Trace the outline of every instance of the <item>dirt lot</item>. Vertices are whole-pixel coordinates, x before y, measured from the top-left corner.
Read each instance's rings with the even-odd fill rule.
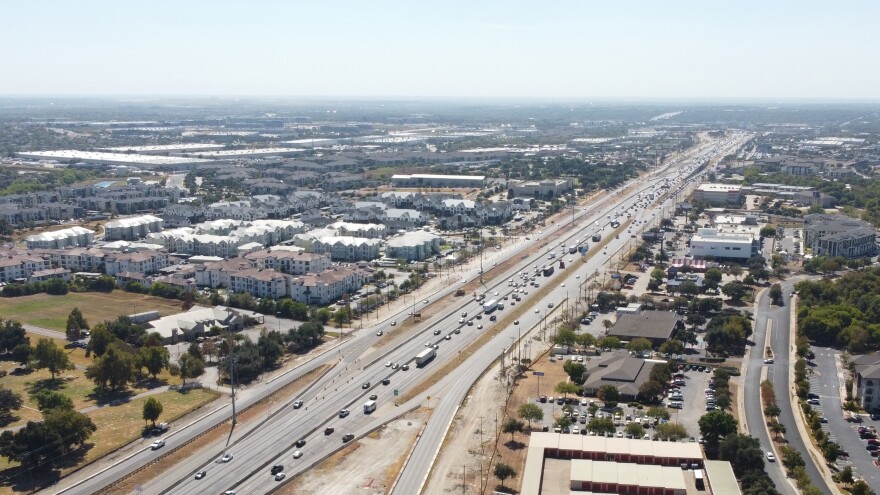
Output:
[[[331,493],[335,495],[380,495],[388,492],[398,473],[420,429],[429,416],[428,411],[418,410],[400,419],[391,422],[383,429],[377,431],[335,454],[285,486],[276,493],[280,495],[289,495],[307,493]],[[339,472],[345,472],[346,476],[339,476]]]

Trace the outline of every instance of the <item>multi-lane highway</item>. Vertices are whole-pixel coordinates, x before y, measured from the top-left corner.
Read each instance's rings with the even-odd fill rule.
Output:
[[[239,392],[239,407],[245,406],[322,365],[331,364],[334,368],[286,403],[276,405],[275,412],[258,426],[235,432],[229,449],[198,453],[140,488],[139,493],[195,493],[234,490],[239,494],[266,493],[279,485],[269,473],[270,465],[284,464],[288,480],[342,447],[344,434],[361,436],[424,400],[422,395],[407,404],[394,406],[394,390],[403,394],[423,381],[431,371],[471,344],[482,330],[477,327],[494,325],[487,316],[476,318],[482,311],[480,303],[468,297],[387,342],[375,333],[390,330],[392,321],[403,317],[395,315],[268,384]],[[629,184],[637,186],[624,194],[622,189],[575,213],[571,221],[579,226],[562,235],[562,229],[570,229],[567,221],[548,228],[537,238],[514,247],[505,256],[518,260],[537,243],[548,243],[537,255],[525,256],[516,267],[500,274],[500,268],[486,274],[486,299],[500,299],[514,291],[507,282],[548,263],[547,253],[588,239],[596,231],[611,236],[610,220],[626,221],[626,212],[632,214],[632,235],[624,230],[619,239],[612,238],[601,252],[592,246],[585,260],[561,275],[535,278],[542,285],[553,284],[553,290],[540,301],[530,300],[529,294],[514,308],[508,304],[498,317],[527,305],[528,309],[520,318],[522,328],[531,328],[542,316],[533,311],[577,294],[576,282],[599,269],[640,230],[660,219],[657,213],[639,193],[675,193],[706,160],[733,152],[749,138],[742,133],[733,137],[712,141],[678,156],[648,176]],[[441,398],[397,485],[394,493],[418,493],[458,404],[474,381],[510,343],[520,330],[512,324],[423,394]],[[94,492],[163,453],[145,449],[73,487],[72,492]],[[230,416],[228,405],[215,410],[199,422],[166,437],[166,452]],[[411,361],[428,344],[438,346],[436,359],[421,369]],[[375,393],[380,408],[368,416],[362,412],[362,403]],[[430,298],[431,302],[447,295],[460,286],[452,284]],[[410,365],[409,371],[384,366],[388,362]],[[476,269],[464,274],[463,281],[470,281],[478,276]],[[224,452],[233,455],[230,462],[218,462]],[[294,399],[304,402],[297,410],[289,405]],[[206,471],[205,478],[194,480],[194,472]],[[350,415],[340,418],[340,409],[350,409]],[[299,459],[293,459],[293,451],[303,452]],[[464,311],[468,314],[464,323],[458,323]],[[299,440],[306,440],[300,448],[293,444]],[[563,259],[575,258],[566,251]]]

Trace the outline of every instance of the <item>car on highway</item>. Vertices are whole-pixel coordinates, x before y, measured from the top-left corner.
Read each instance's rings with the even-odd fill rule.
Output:
[[[561,285],[561,287],[565,287],[565,283],[563,282]]]
[[[468,313],[466,312],[462,312],[461,315],[461,317],[465,318],[466,316],[467,318]]]
[[[537,314],[541,313],[540,312],[540,311],[539,309],[535,309],[534,313],[535,312]]]
[[[553,308],[554,304],[551,302],[549,302],[547,306],[549,308]]]
[[[433,333],[436,337],[436,335],[440,335],[441,331],[440,329],[435,329]]]
[[[763,362],[765,364],[772,364],[774,363],[774,359],[770,358],[766,359],[764,359]]]
[[[203,470],[198,472],[197,472],[194,477],[194,479],[199,480],[203,479],[206,475],[207,474],[205,470]]]
[[[472,320],[471,320],[467,322],[468,327],[469,326],[473,326],[474,324]]]
[[[463,324],[465,323],[465,319],[464,318],[460,318],[458,322],[459,324]]]
[[[389,361],[385,363],[385,367],[391,367],[393,364],[393,362]]]
[[[773,453],[768,451],[767,453],[766,451],[766,458],[768,461],[769,462],[775,462],[776,459],[774,454]]]
[[[302,446],[306,445],[306,441],[304,438],[300,438],[302,439],[297,440],[294,445],[299,448],[304,447]]]
[[[362,385],[362,389],[369,389],[371,384],[369,383],[371,382],[364,382]]]
[[[280,465],[273,465],[270,471],[271,474],[274,475],[280,472],[281,472],[285,471],[283,465],[278,464]]]
[[[230,462],[233,458],[233,455],[228,453],[226,453],[221,457],[220,462],[222,463],[226,463]]]
[[[390,383],[390,379],[386,378],[387,379],[383,379],[382,382],[383,385],[389,385]]]
[[[294,409],[298,409],[302,407],[303,405],[303,401],[301,400],[297,400],[293,402],[293,407]]]
[[[448,334],[443,338],[446,340],[451,340],[452,336]]]
[[[346,443],[354,439],[354,435],[349,433],[350,434],[345,434],[342,438],[343,443]]]
[[[410,368],[408,364],[403,364],[400,369],[403,371],[408,371]]]
[[[298,451],[294,451],[293,456],[294,459],[298,459],[302,457],[303,453],[301,451],[297,450]]]
[[[479,325],[477,325],[477,329],[483,329],[483,325],[481,324]]]
[[[338,412],[338,416],[341,418],[344,418],[348,416],[350,413],[351,412],[347,409],[342,409]]]
[[[393,363],[391,366],[391,369],[394,370],[398,369],[401,366],[397,363]]]
[[[278,472],[274,477],[275,481],[279,481],[283,480],[286,476],[284,472]]]
[[[493,315],[489,317],[490,321],[495,321],[497,320],[497,316],[495,315]],[[512,302],[511,305],[512,305],[516,304]]]
[[[378,398],[379,397],[375,394],[373,394],[369,396],[369,400],[377,400]]]
[[[324,431],[325,436],[326,435],[330,435],[336,430],[332,427],[326,427]]]
[[[157,450],[165,446],[165,441],[162,439],[161,439],[154,441],[149,447],[153,450]]]
[[[385,333],[381,330],[377,331],[376,335],[379,336],[383,336],[384,334]]]
[[[392,326],[396,326],[397,324],[396,320],[393,321],[389,324]]]

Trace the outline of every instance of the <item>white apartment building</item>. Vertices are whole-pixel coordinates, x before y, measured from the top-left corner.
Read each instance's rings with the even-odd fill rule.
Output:
[[[380,239],[371,239],[346,236],[328,236],[315,241],[311,244],[311,251],[320,254],[329,253],[333,260],[342,261],[353,261],[372,260],[378,258],[380,254],[380,249],[382,242]]]
[[[244,258],[257,268],[278,270],[287,274],[298,275],[309,273],[318,273],[330,267],[331,263],[331,256],[327,253],[320,254],[286,249],[266,249],[245,254]]]
[[[255,297],[267,297],[275,299],[288,295],[288,279],[291,277],[270,269],[266,269],[250,268],[228,274],[229,283],[228,288],[235,292],[245,292],[249,293]]]
[[[26,244],[29,249],[61,249],[71,247],[85,247],[94,243],[95,237],[95,232],[78,226],[74,226],[69,228],[32,235],[26,238]]]
[[[104,226],[104,241],[127,240],[134,240],[143,238],[148,236],[148,234],[162,231],[164,222],[161,218],[151,215],[141,215],[141,216],[122,218],[107,222]]]
[[[291,298],[300,302],[319,305],[328,304],[337,300],[347,293],[351,294],[357,291],[365,284],[369,277],[368,273],[359,269],[347,267],[336,267],[319,273],[289,278],[288,291]]]
[[[424,231],[420,230],[418,231],[408,232],[395,237],[391,238],[386,241],[385,255],[388,258],[402,259],[408,261],[416,260],[420,261],[439,252],[443,240],[440,236]]]
[[[32,273],[50,269],[51,265],[49,258],[33,254],[11,254],[0,258],[0,282],[6,283],[15,281],[29,279]]]
[[[335,230],[338,236],[348,236],[366,238],[383,238],[386,234],[387,227],[381,224],[365,223],[335,222],[327,227]]]
[[[105,258],[105,270],[108,275],[114,275],[124,272],[135,272],[145,274],[155,273],[164,268],[169,267],[169,256],[167,253],[158,251],[141,251],[116,254],[108,254]]]
[[[51,261],[60,267],[68,269],[73,272],[101,272],[104,268],[104,260],[107,253],[95,248],[76,248],[72,249],[50,251]]]
[[[709,257],[717,259],[747,260],[759,253],[759,244],[757,238],[751,234],[739,233],[723,233],[711,228],[701,228],[692,237],[690,241],[690,253],[694,258],[705,259]]]

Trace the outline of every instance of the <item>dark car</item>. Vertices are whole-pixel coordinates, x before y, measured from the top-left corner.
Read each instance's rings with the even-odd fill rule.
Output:
[[[306,440],[304,439],[300,439],[295,442],[295,446],[298,447],[302,447],[306,444]]]
[[[325,435],[329,435],[333,433],[336,430],[332,427],[327,427],[326,429],[325,427],[324,433]]]
[[[353,438],[354,440],[354,435],[352,434],[345,434],[342,438],[343,443],[345,443],[351,441]]]
[[[390,379],[386,378],[387,379],[383,379],[382,382],[383,385],[389,385],[390,383]]]
[[[283,465],[273,465],[271,469],[271,474],[274,475],[280,472],[283,472],[284,468]]]
[[[370,382],[366,382],[362,384],[362,389],[369,389],[370,387]]]

